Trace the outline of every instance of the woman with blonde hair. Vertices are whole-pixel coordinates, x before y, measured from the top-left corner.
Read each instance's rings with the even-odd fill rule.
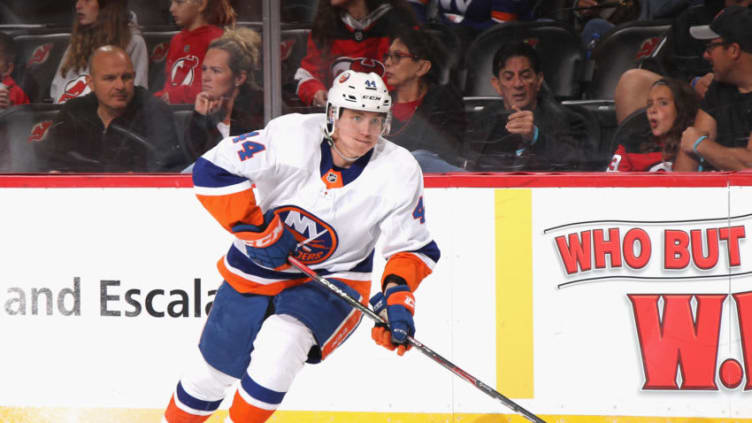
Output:
[[[213,41],[209,46],[202,65],[202,81],[201,92],[196,96],[193,114],[185,133],[186,149],[194,160],[217,144],[221,139],[263,128],[263,99],[262,92],[256,83],[254,76],[259,64],[261,39],[258,33],[248,28],[239,28],[225,32],[222,37]]]
[[[126,0],[77,0],[75,6],[76,16],[74,20],[70,41],[56,72],[51,85],[50,95],[55,103],[63,103],[72,98],[79,97],[90,92],[87,82],[89,71],[88,59],[96,48],[105,45],[113,45],[123,48],[129,56],[134,66],[136,85],[148,88],[148,58],[146,44],[136,25],[130,21]]]

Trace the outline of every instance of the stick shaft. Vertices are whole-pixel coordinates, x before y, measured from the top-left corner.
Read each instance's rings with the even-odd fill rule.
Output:
[[[530,421],[536,423],[547,423],[537,416],[457,366],[442,356],[412,337],[408,336],[408,342],[428,357],[461,378],[467,381],[486,394],[500,401],[508,408],[522,415]],[[330,281],[322,277],[294,257],[289,257],[288,261],[295,267],[318,283],[326,287],[353,307],[357,309],[373,320],[378,323],[387,324],[380,316],[375,313],[368,307],[357,301],[336,285]]]

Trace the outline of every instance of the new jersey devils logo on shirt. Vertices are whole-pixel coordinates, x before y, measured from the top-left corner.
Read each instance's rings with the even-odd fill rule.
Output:
[[[178,86],[182,85],[191,86],[194,80],[196,71],[199,64],[199,59],[193,55],[189,55],[176,60],[172,67],[170,77],[170,84],[173,86]]]
[[[89,93],[90,90],[86,82],[86,75],[79,75],[77,78],[68,82],[65,87],[64,92],[59,99],[57,103],[63,103],[69,100]]]
[[[386,67],[378,60],[360,57],[362,58],[338,57],[333,63],[331,68],[333,78],[347,70],[353,70],[353,71],[366,73],[373,72],[377,73],[379,76],[383,76]]]
[[[338,244],[338,238],[333,228],[322,220],[311,213],[296,206],[285,206],[275,209],[282,220],[291,231],[300,246],[296,258],[307,264],[315,264],[320,263],[329,258],[336,249]]]

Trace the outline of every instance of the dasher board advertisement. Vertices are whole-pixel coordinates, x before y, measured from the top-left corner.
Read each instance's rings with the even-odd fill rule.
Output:
[[[443,256],[416,293],[416,338],[479,379],[549,422],[683,423],[752,422],[749,373],[752,362],[752,253],[749,238],[752,234],[752,177],[735,174],[708,178],[672,176],[668,178],[608,178],[609,185],[580,176],[497,176],[471,175],[426,177],[425,218]],[[25,177],[0,178],[0,200],[3,205],[0,286],[0,330],[3,334],[0,367],[0,422],[158,422],[186,365],[197,353],[197,341],[221,279],[215,265],[232,240],[200,205],[187,178],[132,176]],[[526,420],[413,350],[401,358],[375,345],[370,338],[371,322],[365,318],[352,336],[323,363],[304,367],[271,422],[520,422]],[[378,281],[385,261],[376,248],[373,278]],[[208,422],[222,422],[232,397],[228,398]]]

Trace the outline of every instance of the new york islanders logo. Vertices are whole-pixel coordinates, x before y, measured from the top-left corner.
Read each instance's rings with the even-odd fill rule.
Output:
[[[150,59],[151,63],[159,63],[165,60],[169,51],[169,43],[165,42],[161,42],[154,46],[152,50],[150,55]]]
[[[338,246],[338,238],[336,233],[331,226],[311,213],[296,206],[284,206],[277,209],[276,210],[280,218],[291,231],[299,245],[298,253],[296,254],[296,258],[308,265],[320,263],[324,261],[331,256]]]
[[[35,65],[39,65],[44,63],[48,60],[53,44],[51,43],[45,43],[36,47],[32,52],[27,62],[27,67],[31,67]]]
[[[46,120],[37,123],[33,126],[27,139],[28,142],[38,142],[44,140],[47,134],[47,133],[53,122],[52,120]]]
[[[378,60],[360,57],[362,58],[338,57],[333,63],[331,67],[333,77],[336,77],[346,70],[351,70],[364,73],[374,72],[383,77],[385,71],[385,67],[383,63]]]
[[[65,87],[64,92],[58,100],[58,103],[64,103],[69,100],[89,93],[90,90],[86,81],[86,75],[79,75],[78,77],[68,82]]]
[[[190,55],[179,59],[173,64],[170,75],[170,84],[173,86],[189,86],[193,83],[199,63],[199,59],[195,55]]]

